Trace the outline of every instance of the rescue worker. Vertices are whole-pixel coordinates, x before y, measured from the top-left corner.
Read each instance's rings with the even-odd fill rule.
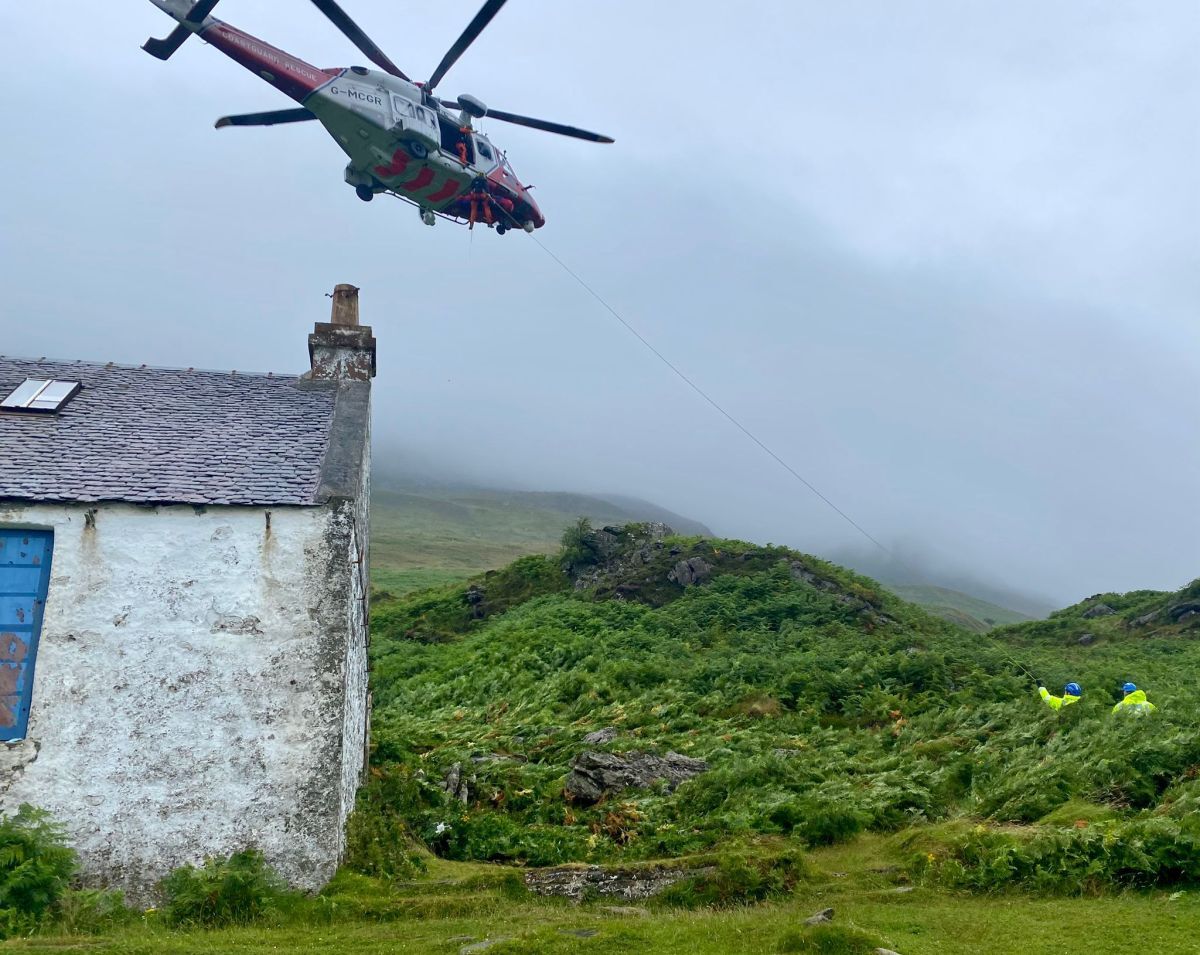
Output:
[[[1077,682],[1069,682],[1064,687],[1064,694],[1061,698],[1051,695],[1045,687],[1039,685],[1038,692],[1043,701],[1054,710],[1059,710],[1065,706],[1077,703],[1081,696],[1081,688]]]
[[[1123,699],[1114,705],[1112,714],[1127,713],[1138,715],[1145,715],[1155,710],[1155,705],[1149,702],[1144,691],[1138,689],[1136,685],[1131,682],[1127,682],[1122,687]]]

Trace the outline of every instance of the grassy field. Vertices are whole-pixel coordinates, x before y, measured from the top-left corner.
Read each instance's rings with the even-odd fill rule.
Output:
[[[637,952],[700,955],[768,955],[787,952],[870,953],[878,945],[906,955],[1060,955],[1065,950],[1107,955],[1129,951],[1129,945],[1161,955],[1199,952],[1200,893],[1132,892],[1097,898],[1033,898],[1021,895],[972,896],[898,883],[886,869],[897,860],[894,839],[869,836],[811,854],[811,875],[790,898],[780,902],[722,910],[685,911],[628,905],[626,915],[608,911],[613,902],[578,905],[529,897],[478,885],[494,879],[497,867],[434,861],[427,881],[398,887],[358,879],[329,894],[322,925],[315,920],[251,928],[183,932],[141,923],[109,936],[51,936],[5,942],[3,950],[102,953],[106,955],[208,955],[227,952],[248,955],[288,952],[388,955],[457,953],[465,946],[486,939],[508,939],[486,950],[497,955],[611,955]],[[828,906],[834,909],[833,923],[823,930],[805,929],[803,919]]]
[[[888,585],[891,590],[908,601],[918,604],[932,613],[975,632],[984,632],[995,627],[1022,622],[1035,619],[1028,615],[952,589],[928,585]]]

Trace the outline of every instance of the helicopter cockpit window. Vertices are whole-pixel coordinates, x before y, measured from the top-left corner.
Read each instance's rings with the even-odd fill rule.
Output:
[[[494,161],[494,156],[492,148],[488,142],[480,137],[476,137],[476,143],[477,149],[480,157],[490,163]]]

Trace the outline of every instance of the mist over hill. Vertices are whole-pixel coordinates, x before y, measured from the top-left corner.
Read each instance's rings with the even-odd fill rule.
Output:
[[[374,490],[373,575],[376,585],[398,595],[425,586],[460,580],[484,570],[496,569],[517,557],[556,550],[564,528],[585,516],[597,525],[658,520],[682,535],[713,537],[715,533],[702,520],[679,514],[668,507],[628,494],[538,490],[533,487],[499,488],[481,476],[449,471],[419,457],[386,455],[377,465]],[[821,556],[875,578],[908,599],[961,626],[979,632],[1000,625],[1045,617],[1056,606],[1051,599],[996,585],[967,572],[947,568],[912,543],[894,548],[890,555],[862,550],[818,551]]]

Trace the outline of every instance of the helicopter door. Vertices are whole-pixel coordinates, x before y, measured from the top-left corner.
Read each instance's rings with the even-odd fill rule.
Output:
[[[394,93],[392,99],[392,109],[395,122],[394,130],[415,134],[430,144],[438,143],[438,125],[431,110]]]

